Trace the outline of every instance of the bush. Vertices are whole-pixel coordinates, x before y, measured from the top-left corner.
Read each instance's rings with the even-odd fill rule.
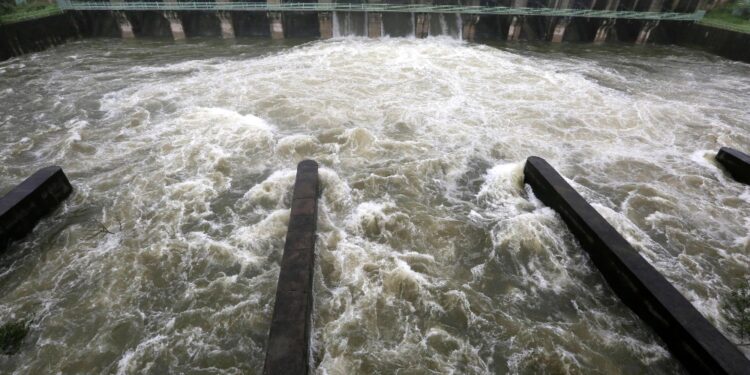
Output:
[[[13,12],[13,11],[15,7],[15,2],[13,1],[0,0],[0,15],[8,14],[9,13]]]

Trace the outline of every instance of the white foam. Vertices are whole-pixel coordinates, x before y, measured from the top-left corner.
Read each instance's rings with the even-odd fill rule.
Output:
[[[493,373],[511,371],[585,372],[597,368],[628,368],[645,371],[644,363],[666,373],[676,368],[654,337],[618,302],[555,212],[541,203],[523,182],[523,161],[530,155],[543,156],[702,311],[721,326],[720,294],[733,271],[748,269],[748,190],[726,179],[710,155],[719,143],[747,143],[747,95],[732,90],[748,80],[741,66],[702,61],[712,69],[694,70],[691,58],[665,64],[660,58],[591,52],[564,56],[475,45],[443,36],[425,39],[343,37],[269,52],[256,44],[232,46],[232,57],[205,57],[209,44],[139,45],[150,52],[130,61],[126,69],[101,56],[102,43],[116,56],[132,54],[132,44],[91,41],[63,46],[65,60],[54,53],[2,62],[4,98],[10,98],[0,133],[2,165],[62,164],[77,188],[63,210],[70,223],[45,244],[44,255],[18,261],[14,269],[29,273],[0,305],[1,318],[37,311],[37,345],[18,357],[20,372],[55,372],[96,352],[110,352],[90,372],[114,368],[126,372],[202,370],[244,358],[221,369],[229,373],[252,372],[261,360],[288,217],[296,164],[307,157],[321,164],[316,281],[315,341],[321,374],[428,370],[441,373]],[[441,21],[441,30],[461,35],[461,17]],[[341,13],[339,34],[360,33]],[[108,338],[125,327],[133,342]],[[38,113],[32,127],[22,113],[31,107]],[[6,167],[7,182],[23,178]],[[74,349],[55,353],[60,344]],[[40,249],[40,243],[29,242],[28,249]],[[33,76],[15,77],[33,68]]]

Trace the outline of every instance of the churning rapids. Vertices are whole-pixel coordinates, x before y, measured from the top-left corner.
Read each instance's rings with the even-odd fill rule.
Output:
[[[729,336],[720,297],[750,270],[750,189],[730,180],[712,158],[721,145],[750,150],[750,66],[688,50],[668,47],[599,46],[490,46],[467,44],[447,38],[370,40],[351,38],[291,45],[252,40],[233,44],[202,40],[178,44],[154,41],[88,40],[0,63],[0,192],[5,192],[41,166],[62,165],[77,190],[31,237],[0,257],[0,320],[31,319],[30,331],[19,354],[0,357],[0,367],[16,374],[78,373],[221,374],[258,373],[262,366],[297,162],[308,157],[321,163],[322,192],[315,280],[314,362],[319,374],[389,373],[680,373],[682,369],[652,332],[617,299],[554,211],[541,204],[523,183],[523,161],[532,154],[545,158],[713,323]]]

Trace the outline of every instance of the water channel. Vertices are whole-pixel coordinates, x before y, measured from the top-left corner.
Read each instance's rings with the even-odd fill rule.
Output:
[[[30,319],[30,332],[19,354],[0,357],[0,367],[9,373],[236,374],[261,372],[296,163],[310,157],[321,164],[322,191],[315,280],[314,365],[319,374],[543,373],[680,373],[684,371],[655,335],[613,293],[555,212],[538,201],[523,183],[524,160],[531,155],[544,157],[720,330],[733,340],[721,311],[721,296],[750,270],[750,189],[731,180],[712,158],[721,145],[750,151],[750,66],[684,48],[628,45],[470,44],[443,36],[421,40],[405,38],[336,38],[328,41],[210,40],[194,39],[181,43],[153,40],[84,40],[0,63],[0,193],[5,193],[33,171],[47,165],[62,165],[76,189],[73,195],[27,239],[0,257],[0,320]]]

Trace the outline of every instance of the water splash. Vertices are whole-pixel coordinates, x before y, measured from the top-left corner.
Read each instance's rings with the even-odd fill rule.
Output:
[[[450,31],[447,24],[446,18],[444,13],[440,13],[439,16],[440,34],[443,35],[450,35]]]
[[[71,372],[252,373],[262,362],[297,161],[312,157],[323,165],[316,278],[315,363],[321,373],[431,371],[439,373],[584,372],[625,368],[631,371],[679,372],[679,367],[648,329],[612,294],[555,212],[541,204],[522,182],[523,159],[534,153],[547,159],[707,316],[723,327],[717,308],[721,291],[750,268],[747,253],[749,189],[724,178],[701,150],[715,150],[720,142],[736,147],[750,144],[747,93],[735,88],[750,86],[748,67],[676,48],[641,50],[583,50],[564,56],[471,45],[447,38],[366,40],[355,38],[290,47],[249,44],[226,49],[225,44],[175,45],[156,42],[121,43],[84,41],[1,64],[0,187],[10,187],[31,169],[48,164],[63,164],[77,190],[57,215],[43,222],[31,239],[2,261],[10,266],[0,274],[0,319],[34,315],[30,347],[12,358],[0,357],[0,366],[21,373]],[[130,61],[127,69],[113,61]],[[113,234],[101,232],[99,221]]]
[[[463,20],[461,14],[457,14],[455,15],[456,19],[456,27],[458,31],[458,38],[459,40],[463,40]]]
[[[338,38],[342,36],[341,31],[341,29],[338,17],[338,13],[334,11],[332,16],[333,20],[333,36],[334,38]]]

